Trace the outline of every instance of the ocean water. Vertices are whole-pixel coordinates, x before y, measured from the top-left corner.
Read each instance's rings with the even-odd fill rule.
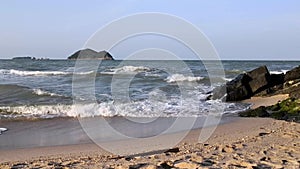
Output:
[[[220,100],[206,100],[212,90],[217,86],[223,84],[237,76],[239,74],[253,69],[266,64],[272,74],[283,73],[299,65],[300,62],[292,61],[222,61],[225,75],[224,77],[213,76],[208,74],[207,68],[212,68],[216,61],[210,61],[203,63],[200,61],[102,61],[100,65],[95,70],[91,69],[92,65],[96,65],[94,61],[84,61],[84,67],[78,67],[77,61],[65,60],[0,60],[0,119],[28,118],[80,117],[92,117],[96,116],[111,117],[117,116],[134,117],[194,117],[205,116],[212,112],[218,111],[218,115],[235,113],[247,109],[250,105],[238,103],[225,103]],[[215,79],[213,84],[211,79]]]

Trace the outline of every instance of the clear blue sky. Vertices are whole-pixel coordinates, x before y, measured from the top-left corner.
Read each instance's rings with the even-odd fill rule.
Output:
[[[222,59],[249,59],[278,60],[300,60],[300,0],[249,0],[245,1],[239,0],[216,0],[212,1],[206,0],[183,1],[169,0],[121,0],[117,1],[113,0],[100,1],[50,0],[46,1],[34,0],[16,1],[18,0],[9,0],[5,1],[0,1],[0,59],[23,55],[31,55],[39,57],[46,57],[63,59],[78,49],[81,49],[90,36],[100,28],[111,21],[127,15],[143,12],[160,12],[175,15],[185,19],[195,25],[206,34],[215,46],[219,54]]]

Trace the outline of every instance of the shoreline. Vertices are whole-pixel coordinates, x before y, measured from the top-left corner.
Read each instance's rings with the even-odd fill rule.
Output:
[[[212,160],[211,166],[223,166],[222,160],[216,160],[213,154],[216,152],[221,156],[226,159],[224,164],[229,166],[238,163],[241,165],[246,165],[247,158],[243,160],[233,160],[236,153],[251,157],[254,153],[251,151],[257,151],[257,155],[261,158],[270,156],[269,152],[266,154],[259,152],[265,149],[269,149],[270,145],[278,154],[286,153],[284,149],[274,149],[277,145],[283,147],[288,146],[289,150],[295,157],[287,160],[286,166],[294,166],[299,165],[296,160],[300,160],[300,137],[296,133],[300,133],[300,124],[276,120],[268,118],[244,118],[236,117],[233,121],[219,125],[209,139],[202,143],[198,143],[199,133],[203,129],[192,129],[183,140],[173,147],[166,148],[163,144],[173,138],[177,137],[179,133],[175,133],[159,136],[154,139],[148,139],[153,145],[152,150],[135,155],[132,153],[126,153],[121,156],[111,154],[101,148],[94,143],[85,143],[70,145],[55,146],[0,150],[0,167],[8,166],[10,167],[20,164],[24,167],[29,166],[34,167],[55,167],[62,166],[74,168],[78,168],[94,166],[95,167],[114,166],[118,165],[127,167],[141,163],[154,166],[160,166],[164,160],[174,166],[180,162],[186,162],[204,167],[205,160]],[[136,140],[117,141],[110,143],[118,149],[123,149],[123,153],[127,150],[137,149],[140,145],[144,146],[140,141]],[[183,160],[187,157],[197,159],[197,163],[190,160]],[[169,153],[163,153],[169,148],[176,148]],[[253,166],[258,165],[260,159],[255,156],[256,162]],[[288,142],[295,144],[286,145]],[[271,166],[271,161],[267,165]],[[147,141],[146,137],[143,141]],[[248,161],[247,165],[251,165]],[[261,162],[267,164],[267,159],[266,162]]]

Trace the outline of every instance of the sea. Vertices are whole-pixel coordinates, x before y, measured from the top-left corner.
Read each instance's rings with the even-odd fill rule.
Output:
[[[243,103],[227,103],[220,100],[213,100],[207,99],[211,94],[212,90],[216,87],[226,83],[240,74],[251,70],[263,65],[267,66],[271,74],[285,73],[296,66],[300,65],[300,61],[205,61],[207,62],[188,60],[184,61],[178,60],[105,60],[100,62],[95,65],[96,61],[50,60],[28,60],[0,60],[0,119],[44,119],[66,117],[74,118],[78,117],[82,118],[99,116],[104,117],[196,117],[205,116],[212,112],[218,111],[218,115],[230,114],[235,115],[239,112],[248,109],[250,105]],[[220,77],[210,74],[208,70],[219,62],[221,62],[221,68],[224,72],[224,76]],[[78,62],[84,62],[84,64],[78,64]]]

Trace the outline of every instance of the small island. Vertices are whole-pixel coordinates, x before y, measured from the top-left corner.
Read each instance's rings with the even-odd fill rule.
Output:
[[[76,59],[85,60],[114,60],[114,59],[111,54],[106,51],[102,51],[98,52],[91,49],[82,49],[84,50],[80,50],[76,52],[67,58],[70,60],[78,60]]]

